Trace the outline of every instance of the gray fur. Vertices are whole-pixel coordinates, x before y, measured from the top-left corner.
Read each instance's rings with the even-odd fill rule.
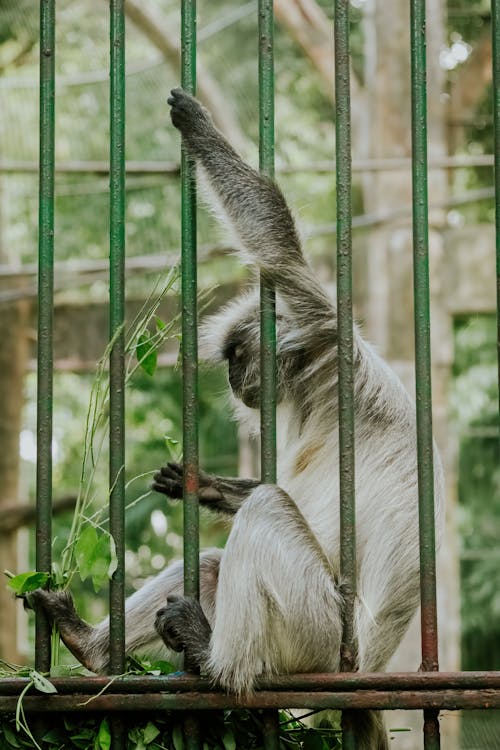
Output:
[[[225,551],[212,551],[201,555],[201,608],[181,596],[181,565],[170,566],[127,601],[127,650],[156,650],[160,644],[153,626],[158,609],[157,630],[170,647],[194,649],[199,634],[197,660],[202,670],[225,688],[241,693],[251,692],[258,674],[338,670],[342,628],[343,587],[339,577],[339,502],[337,368],[337,330],[335,305],[318,282],[304,258],[292,216],[278,187],[245,164],[214,126],[209,114],[197,101],[177,88],[170,98],[172,120],[209,185],[211,199],[233,233],[246,259],[276,286],[278,345],[278,486],[260,485],[257,480],[226,479],[200,473],[200,501],[212,509],[235,516]],[[414,407],[398,378],[354,329],[357,558],[358,572],[355,623],[360,671],[382,671],[398,645],[419,603],[419,572],[416,434]],[[255,292],[242,295],[204,325],[201,350],[208,358],[227,361],[237,416],[258,427],[259,351],[258,297]],[[91,670],[105,668],[107,647],[107,621],[93,629],[81,622],[70,606],[66,615],[47,601],[48,593],[41,603],[62,629],[84,639],[72,650]],[[388,744],[381,717],[373,712],[360,712],[357,733],[358,750],[384,750]],[[182,496],[182,468],[172,463],[156,474],[154,488],[174,498]],[[442,525],[444,492],[441,464],[435,449],[436,528],[439,536]]]

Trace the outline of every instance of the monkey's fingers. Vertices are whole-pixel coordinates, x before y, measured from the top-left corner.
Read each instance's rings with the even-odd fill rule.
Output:
[[[162,469],[154,474],[153,478],[152,489],[166,495],[172,499],[182,499],[183,491],[182,474],[179,478],[179,475],[173,472],[169,472],[167,467],[162,467]]]
[[[174,88],[167,100],[171,108],[171,118],[173,125],[185,135],[193,130],[198,122],[202,121],[206,122],[209,118],[208,112],[202,106],[195,98],[191,96],[181,88]]]

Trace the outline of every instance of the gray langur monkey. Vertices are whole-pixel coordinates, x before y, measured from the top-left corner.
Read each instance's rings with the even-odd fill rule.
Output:
[[[178,652],[185,649],[211,681],[239,694],[250,693],[259,674],[338,671],[342,631],[343,587],[340,574],[337,364],[337,324],[335,307],[306,263],[290,211],[278,187],[245,164],[214,125],[208,112],[192,97],[176,88],[169,99],[172,120],[208,185],[214,204],[233,232],[245,256],[277,288],[278,446],[278,486],[262,484],[256,479],[227,479],[200,472],[200,504],[234,518],[225,550],[206,550],[200,557],[201,603],[182,596],[182,566],[179,562],[166,569],[126,600],[126,650],[156,655],[166,647]],[[419,570],[415,408],[398,378],[354,329],[357,558],[357,593],[355,612],[358,668],[369,673],[382,670],[396,649],[419,603]],[[259,405],[259,304],[256,292],[242,295],[204,325],[201,348],[209,358],[228,362],[229,382],[240,419],[254,419]],[[105,671],[108,657],[108,622],[91,627],[78,617],[68,592],[36,591],[32,600],[57,624],[63,641],[80,661],[93,672]],[[376,712],[359,712],[357,739],[358,750],[382,750],[388,747],[382,720]],[[170,463],[156,473],[153,488],[176,500],[182,497],[182,466]],[[442,525],[444,491],[441,463],[434,449],[437,535]]]

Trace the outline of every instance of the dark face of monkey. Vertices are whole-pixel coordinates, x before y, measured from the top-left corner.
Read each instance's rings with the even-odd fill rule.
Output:
[[[255,309],[252,315],[239,320],[233,326],[226,334],[222,347],[222,358],[228,362],[228,378],[233,394],[249,408],[256,409],[260,408],[260,346],[259,311]],[[294,374],[297,374],[301,359],[299,352],[285,349],[283,340],[287,327],[287,322],[283,315],[277,314],[277,402],[284,401],[291,392]]]

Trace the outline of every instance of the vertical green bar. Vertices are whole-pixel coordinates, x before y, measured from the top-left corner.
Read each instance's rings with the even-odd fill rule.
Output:
[[[40,82],[39,161],[39,267],[38,290],[38,364],[37,403],[37,504],[36,527],[36,566],[38,571],[51,572],[52,442],[53,362],[53,271],[54,239],[54,140],[55,118],[55,0],[40,0]],[[50,668],[50,625],[41,613],[36,614],[36,647],[35,664],[38,671],[47,672]]]
[[[261,480],[266,483],[275,483],[277,478],[276,465],[276,332],[275,312],[276,303],[274,286],[267,283],[261,277],[260,288],[260,357],[261,393]],[[272,179],[274,178],[274,23],[273,0],[259,0],[258,12],[259,16],[258,30],[259,36],[259,165],[261,173]],[[263,713],[263,736],[264,750],[276,750],[279,746],[279,716],[277,711],[270,710]]]
[[[182,223],[182,336],[183,406],[184,511],[184,593],[188,596],[199,597],[199,518],[198,485],[199,462],[198,447],[198,374],[197,351],[197,237],[195,164],[182,145],[181,160]],[[194,96],[196,88],[196,0],[183,0],[181,18],[182,49],[181,72],[182,88]]]
[[[260,290],[261,320],[261,359],[260,363],[261,371],[261,478],[264,483],[276,483],[276,337],[275,314],[275,288],[261,279]],[[261,173],[272,179],[274,175],[274,29],[273,0],[259,0],[259,164]]]
[[[337,295],[339,384],[338,389],[339,413],[340,512],[340,537],[341,541],[340,560],[341,576],[345,583],[345,602],[341,651],[341,671],[351,671],[356,670],[357,652],[354,630],[354,607],[356,592],[356,546],[355,523],[354,468],[354,402],[353,347],[352,280],[352,251],[351,158],[350,76],[349,63],[349,0],[335,0],[335,79],[336,121],[337,246]],[[355,747],[353,728],[354,718],[349,712],[343,712],[342,722],[343,734],[343,746],[348,750]]]
[[[429,256],[428,237],[427,150],[426,59],[425,0],[411,0],[411,67],[413,223],[415,323],[416,410],[418,469],[420,564],[421,606],[422,667],[424,671],[438,670],[438,650],[436,586],[433,453],[430,330]],[[438,716],[436,711],[424,711],[424,747],[428,750],[437,750],[440,745]]]
[[[182,309],[182,361],[183,383],[183,458],[184,476],[183,483],[184,537],[184,595],[199,598],[199,460],[198,431],[199,416],[198,401],[197,287],[197,231],[195,163],[181,144],[181,159],[182,222],[181,231]],[[184,90],[194,95],[196,91],[196,0],[182,0],[181,11],[181,83]],[[183,724],[185,747],[189,750],[198,750],[202,746],[200,721],[195,713],[186,713]],[[194,671],[195,667],[190,660],[190,653],[185,653],[185,668]]]
[[[117,559],[117,568],[110,583],[110,670],[112,674],[121,674],[125,669],[124,563],[124,505],[125,489],[124,472],[125,454],[124,447],[125,387],[124,364],[124,335],[125,293],[124,273],[125,259],[125,27],[124,0],[111,0],[110,5],[110,310],[109,315],[110,337],[114,342],[110,356],[110,531],[116,547]]]
[[[493,79],[493,102],[495,143],[494,147],[495,153],[495,209],[496,241],[496,267],[497,289],[497,347],[498,369],[499,409],[499,419],[500,417],[500,4],[499,0],[492,0],[492,19]]]

